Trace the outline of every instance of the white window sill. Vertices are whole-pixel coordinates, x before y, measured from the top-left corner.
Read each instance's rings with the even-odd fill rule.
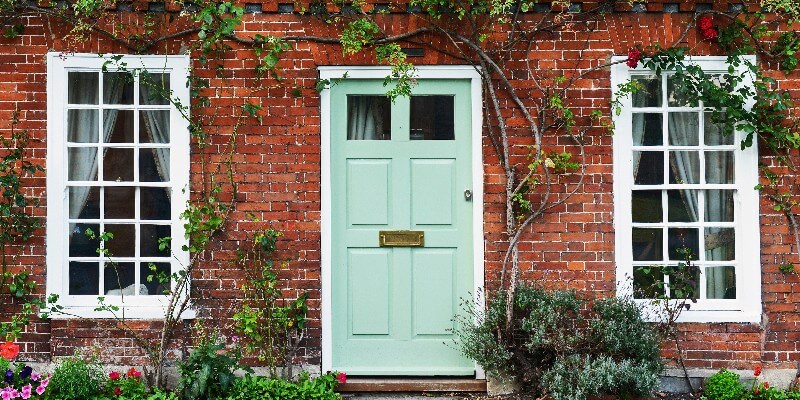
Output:
[[[676,322],[683,323],[761,323],[761,315],[760,310],[723,309],[713,309],[710,304],[704,304],[700,301],[697,303],[689,303],[692,308],[681,312]],[[643,320],[650,322],[663,322],[665,318],[662,306],[654,305],[652,300],[637,300],[634,301],[641,307]]]
[[[120,319],[143,320],[164,320],[165,309],[161,307],[140,307],[130,306],[120,307],[120,310],[113,313],[108,311],[95,311],[96,306],[89,307],[81,306],[65,306],[61,312],[50,313],[48,318],[55,320],[82,319]],[[192,308],[188,308],[179,317],[184,320],[196,319],[196,310]]]

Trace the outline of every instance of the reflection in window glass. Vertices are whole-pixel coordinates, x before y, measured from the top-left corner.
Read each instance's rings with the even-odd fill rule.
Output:
[[[348,95],[347,98],[347,124],[347,140],[391,140],[391,104],[390,99],[382,95]]]
[[[649,76],[645,77],[633,77],[632,80],[640,85],[640,89],[634,92],[632,96],[632,101],[633,107],[660,107],[662,103],[662,94],[661,79],[653,76]]]
[[[662,115],[660,114],[648,113],[634,113],[632,116],[632,124],[633,146],[658,146],[663,144],[663,132]]]
[[[632,192],[632,206],[631,213],[633,222],[650,223],[662,222],[663,217],[662,206],[662,191],[658,190],[638,190]]]
[[[634,261],[659,261],[663,259],[663,254],[662,250],[663,246],[663,239],[662,241],[663,230],[659,228],[652,229],[648,228],[634,228],[632,231],[632,236],[633,244],[632,248]]]
[[[659,298],[665,294],[664,275],[659,266],[647,266],[634,268],[633,277],[634,298],[641,299],[646,299]]]
[[[412,96],[410,102],[410,140],[454,140],[454,96],[447,96],[438,95],[436,96]]]
[[[714,267],[708,267],[705,269],[706,275],[706,297],[713,299],[736,299],[736,283],[735,268],[732,266],[716,266]]]
[[[663,171],[664,163],[664,152],[647,152],[633,151],[633,161],[634,183],[637,185],[656,185],[664,183],[664,175]]]

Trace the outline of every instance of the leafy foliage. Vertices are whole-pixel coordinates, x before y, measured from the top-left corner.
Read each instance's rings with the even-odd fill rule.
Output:
[[[231,394],[225,400],[249,400],[253,399],[274,400],[292,399],[301,400],[334,400],[342,398],[334,390],[336,379],[332,374],[326,374],[311,380],[307,373],[303,373],[295,382],[282,379],[273,379],[266,377],[248,375],[235,381]]]
[[[215,331],[209,335],[201,336],[199,343],[191,352],[187,360],[179,364],[180,377],[178,389],[184,400],[194,400],[215,399],[223,397],[230,391],[235,379],[234,372],[240,368],[239,363],[241,353],[238,343],[234,343],[232,350],[227,350],[225,343]],[[245,371],[250,371],[250,367],[243,367]]]
[[[77,354],[72,356],[63,358],[57,364],[52,375],[46,396],[47,399],[56,400],[81,400],[90,399],[101,394],[102,383],[106,380],[102,368],[95,359],[86,360]]]
[[[474,359],[489,372],[501,376],[513,377],[528,392],[535,395],[549,394],[556,400],[576,400],[599,394],[648,395],[658,386],[658,375],[663,368],[659,353],[660,336],[650,325],[642,320],[638,307],[629,300],[613,298],[598,300],[589,305],[570,291],[549,291],[522,284],[517,289],[514,298],[514,320],[506,320],[506,296],[504,292],[498,293],[490,302],[484,315],[478,315],[478,325],[473,324],[472,316],[458,318],[457,345],[466,356]],[[467,315],[472,309],[466,307]]]

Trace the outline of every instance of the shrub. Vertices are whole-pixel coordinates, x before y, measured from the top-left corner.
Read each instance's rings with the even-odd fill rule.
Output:
[[[740,381],[739,375],[723,368],[718,372],[708,378],[705,385],[705,398],[708,400],[740,400],[744,398],[746,390],[744,386]]]
[[[48,390],[45,395],[46,399],[59,400],[85,400],[100,395],[101,391],[101,387],[105,377],[101,366],[94,359],[86,360],[77,355],[60,359],[55,369],[49,383]]]
[[[197,347],[190,352],[187,361],[179,364],[180,375],[178,389],[184,399],[189,400],[199,400],[223,398],[227,393],[234,381],[234,372],[240,368],[238,364],[241,354],[238,346],[234,346],[233,351],[226,351],[226,346],[217,333],[213,333],[208,336],[203,336]],[[242,368],[249,371],[251,368]]]
[[[550,395],[555,400],[581,400],[593,395],[610,394],[647,396],[657,388],[663,365],[659,355],[660,338],[651,325],[642,320],[639,308],[630,300],[613,298],[596,301],[590,306],[571,291],[548,291],[532,286],[520,286],[514,296],[514,317],[510,324],[506,323],[506,293],[500,292],[491,299],[483,315],[478,315],[478,325],[473,322],[474,311],[467,308],[467,316],[459,318],[456,331],[457,345],[465,355],[476,360],[489,373],[514,379],[524,391],[534,395]]]
[[[310,379],[307,373],[302,373],[296,382],[283,379],[273,379],[265,377],[249,375],[236,380],[230,393],[226,400],[250,400],[254,399],[265,400],[282,400],[286,399],[301,400],[334,400],[342,398],[334,392],[336,378],[330,374],[326,374],[314,379]]]

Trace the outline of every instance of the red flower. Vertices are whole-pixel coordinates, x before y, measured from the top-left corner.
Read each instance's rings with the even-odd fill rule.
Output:
[[[346,383],[347,378],[347,374],[344,372],[340,372],[336,374],[336,378],[338,382],[342,384]]]
[[[114,388],[114,393],[116,396],[120,396],[122,393],[122,391],[120,387],[118,386]]]
[[[697,19],[697,24],[698,28],[702,31],[713,29],[713,21],[711,16],[706,14],[701,16]]]
[[[764,382],[763,385],[765,389],[767,389],[771,386],[769,386],[769,382]]]
[[[127,376],[129,377],[138,378],[136,379],[140,378],[142,373],[134,368],[132,366],[127,373]]]
[[[115,371],[111,371],[113,372],[109,373],[109,378],[112,380],[116,380],[120,378],[120,376],[119,372]]]
[[[631,68],[636,68],[641,58],[641,51],[637,48],[633,47],[635,48],[631,48],[628,52],[628,58],[626,62],[627,66]]]
[[[710,29],[701,31],[701,34],[705,40],[713,40],[717,38],[718,36],[718,32],[716,29],[712,28]]]
[[[762,371],[762,369],[761,365],[756,365],[754,369],[754,376],[756,376],[756,377],[760,375]]]
[[[19,346],[11,341],[7,341],[3,344],[0,344],[0,356],[9,361],[13,360],[17,356],[19,352]]]

